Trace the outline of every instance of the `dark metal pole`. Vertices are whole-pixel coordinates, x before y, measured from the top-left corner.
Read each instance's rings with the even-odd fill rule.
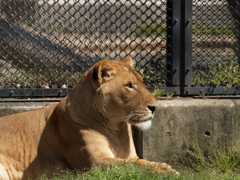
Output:
[[[180,52],[183,52],[182,57],[182,63],[180,63],[184,66],[180,69],[182,70],[181,73],[182,84],[184,85],[184,95],[188,95],[190,92],[191,91],[187,88],[190,87],[192,84],[192,0],[183,0],[182,9],[182,30],[183,34],[181,43],[185,45],[182,46],[183,50]]]
[[[166,86],[179,87],[180,92],[178,93],[182,96],[186,95],[189,90],[185,87],[191,86],[192,82],[192,56],[191,58],[192,50],[192,0],[168,0],[167,3],[167,78],[169,81]]]
[[[180,36],[181,14],[180,8],[181,2],[180,0],[168,0],[167,3],[167,58],[167,77],[168,81],[167,86],[179,86],[180,84],[180,57],[181,51],[180,46],[181,48],[180,40],[181,40]]]

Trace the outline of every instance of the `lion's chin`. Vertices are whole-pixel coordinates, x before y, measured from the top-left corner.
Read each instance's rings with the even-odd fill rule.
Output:
[[[139,128],[140,130],[145,131],[143,130],[148,130],[151,126],[152,122],[150,118],[148,121],[140,122],[139,122],[133,125]]]

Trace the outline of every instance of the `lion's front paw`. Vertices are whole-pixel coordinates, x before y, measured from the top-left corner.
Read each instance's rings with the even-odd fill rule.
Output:
[[[176,171],[177,170],[171,168],[171,166],[165,163],[160,163],[152,162],[151,165],[153,167],[154,171],[160,174],[167,173],[172,173],[178,176],[180,175],[180,173]]]

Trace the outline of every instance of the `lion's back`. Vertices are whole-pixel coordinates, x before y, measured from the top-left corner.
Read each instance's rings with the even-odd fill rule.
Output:
[[[8,139],[14,136],[19,136],[23,135],[23,133],[27,135],[25,136],[36,134],[42,130],[45,123],[43,122],[45,121],[41,121],[43,115],[45,114],[43,112],[47,110],[45,109],[41,109],[43,110],[38,110],[26,112],[19,113],[6,116],[0,117],[0,131],[1,137],[0,135],[0,140]]]

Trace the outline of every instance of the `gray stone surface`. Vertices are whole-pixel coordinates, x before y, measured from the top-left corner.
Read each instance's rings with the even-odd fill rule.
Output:
[[[160,105],[156,112],[151,129],[144,133],[143,150],[143,156],[147,159],[157,161],[162,161],[173,164],[186,155],[186,148],[189,148],[192,142],[198,143],[201,149],[204,149],[209,147],[218,148],[221,146],[232,143],[239,143],[240,131],[240,115],[239,111],[240,107],[240,100],[216,100],[190,99],[180,99],[160,101]]]
[[[57,104],[59,102],[34,102],[28,101],[30,102],[0,102],[0,117],[12,114],[28,111],[34,110],[41,109]]]

